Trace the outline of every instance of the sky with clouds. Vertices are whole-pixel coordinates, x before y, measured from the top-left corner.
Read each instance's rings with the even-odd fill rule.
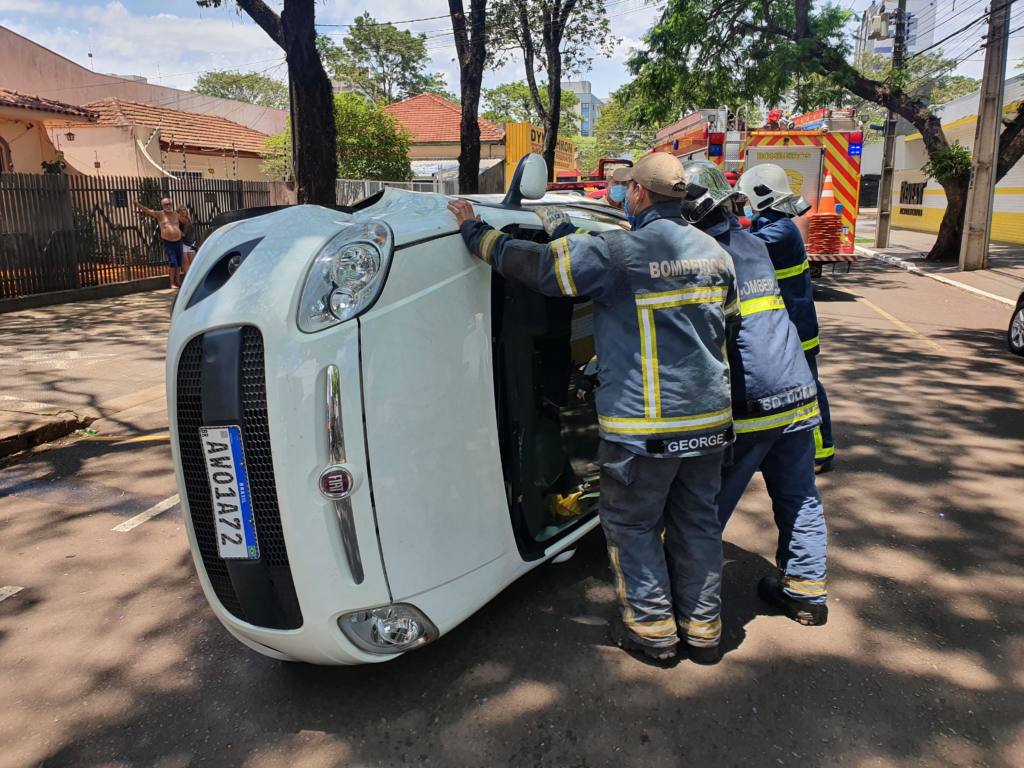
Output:
[[[229,0],[221,8],[203,9],[192,0],[0,0],[0,24],[98,72],[144,76],[152,82],[188,90],[202,71],[220,69],[259,71],[282,79],[286,75],[282,53],[252,21]],[[434,71],[445,73],[451,90],[457,92],[458,73],[448,18],[429,18],[448,14],[447,0],[393,0],[385,5],[365,0],[326,0],[315,7],[321,31],[340,38],[354,17],[366,11],[379,20],[425,19],[399,27],[425,33]],[[622,40],[610,56],[597,58],[581,77],[592,82],[595,95],[605,96],[630,79],[624,63],[631,48],[637,46],[659,12],[663,0],[605,0],[614,35]],[[980,14],[981,5],[968,0],[937,0],[936,40]],[[983,53],[969,53],[978,44],[985,25],[981,25],[954,40],[948,53],[966,52],[960,73],[980,77]],[[510,64],[503,69],[485,74],[485,87],[523,78],[522,64]],[[1024,29],[1013,34],[1010,45],[1011,69],[1024,59]],[[1024,7],[1014,10],[1012,28],[1023,25]],[[853,0],[851,6],[858,11],[867,5],[867,0]]]

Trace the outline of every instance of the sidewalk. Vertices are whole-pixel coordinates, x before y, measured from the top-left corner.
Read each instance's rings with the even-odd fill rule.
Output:
[[[865,254],[907,270],[916,272],[962,289],[980,293],[1013,307],[1024,288],[1024,246],[995,243],[990,244],[988,267],[983,270],[962,272],[956,262],[929,262],[924,260],[935,239],[933,234],[893,228],[890,235],[890,248],[876,249],[873,245],[876,221],[873,217],[861,217],[858,221],[857,230],[858,250]]]
[[[0,314],[0,358],[5,363],[0,370],[0,457],[67,434],[103,418],[103,431],[126,433],[166,426],[166,418],[153,420],[154,412],[165,412],[164,360],[172,294],[166,290],[100,300],[72,303],[16,312]]]

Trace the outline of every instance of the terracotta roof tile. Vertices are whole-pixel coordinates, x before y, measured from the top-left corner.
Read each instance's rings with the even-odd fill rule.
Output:
[[[241,152],[263,155],[264,151],[263,145],[268,135],[218,116],[195,113],[107,97],[84,105],[98,114],[98,125],[127,125],[140,124],[160,128],[161,144],[175,146],[186,145],[193,148],[227,150],[234,148]]]
[[[385,111],[390,114],[411,134],[414,143],[440,142],[460,142],[461,109],[459,105],[434,94],[427,93],[418,95],[385,107]],[[482,117],[479,120],[481,141],[501,141],[504,131],[497,125]]]
[[[92,120],[96,118],[95,113],[88,109],[58,101],[20,93],[16,91],[0,88],[0,106],[26,109],[86,118]]]

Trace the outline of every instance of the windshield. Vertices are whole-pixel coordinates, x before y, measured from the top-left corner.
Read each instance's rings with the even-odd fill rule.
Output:
[[[598,222],[608,225],[612,225],[628,229],[629,225],[624,214],[617,210],[604,205],[596,204],[587,205],[581,200],[580,204],[567,204],[561,201],[558,206],[563,209],[571,216],[575,218]],[[533,206],[524,206],[528,209]]]

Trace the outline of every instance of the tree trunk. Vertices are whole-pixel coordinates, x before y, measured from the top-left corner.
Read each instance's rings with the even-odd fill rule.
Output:
[[[486,57],[485,40],[485,24],[486,0],[470,0],[471,21],[468,28],[462,0],[448,0],[460,71],[460,92],[461,104],[460,125],[459,194],[471,194],[479,191],[480,145],[480,133],[478,112],[484,65]]]
[[[935,243],[927,255],[925,260],[934,261],[958,261],[960,253],[966,207],[968,182],[957,180],[946,182],[943,186],[947,201],[947,206],[943,216]]]
[[[543,155],[548,167],[548,179],[553,182],[556,178],[555,160],[560,122],[560,106],[561,96],[560,81],[554,77],[549,77],[548,90],[549,98],[546,118],[543,125],[544,133]],[[555,65],[549,65],[550,69],[555,70]]]
[[[314,0],[288,0],[280,16],[292,98],[294,170],[298,202],[325,205],[336,205],[335,181],[337,173],[337,146],[332,87],[316,48],[314,18]]]

